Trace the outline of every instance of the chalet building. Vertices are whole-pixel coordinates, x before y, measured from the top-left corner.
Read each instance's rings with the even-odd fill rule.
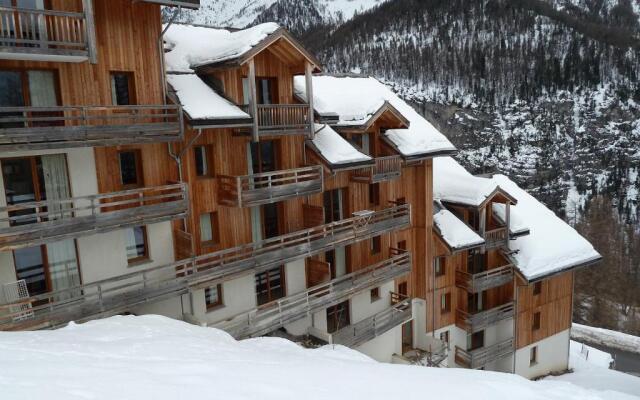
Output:
[[[0,330],[55,328],[68,323],[124,313],[158,313],[199,325],[223,329],[239,339],[275,334],[312,345],[327,343],[349,346],[383,362],[499,370],[532,377],[567,369],[573,270],[597,261],[600,257],[586,240],[504,176],[473,177],[450,157],[457,150],[442,134],[388,88],[371,77],[323,75],[321,63],[285,30],[272,23],[237,31],[178,24],[161,25],[159,4],[197,7],[199,2],[181,1],[138,2],[129,0],[104,1],[52,2],[44,7],[8,0],[0,9],[0,62],[0,120],[0,159],[5,196],[0,215]]]

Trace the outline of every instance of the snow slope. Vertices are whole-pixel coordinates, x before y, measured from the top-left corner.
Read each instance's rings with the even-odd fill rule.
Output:
[[[614,370],[608,369],[613,357],[609,354],[575,341],[571,341],[570,346],[570,367],[575,372],[556,377],[548,377],[543,381],[554,382],[564,382],[572,384],[598,392],[603,396],[610,392],[611,388],[629,395],[640,396],[640,378]]]
[[[204,399],[306,399],[352,399],[387,400],[398,396],[400,387],[403,399],[450,398],[484,400],[509,399],[528,400],[639,399],[613,390],[590,390],[565,382],[548,381],[532,382],[513,375],[456,369],[435,369],[423,367],[380,364],[356,352],[339,346],[308,350],[284,339],[262,338],[238,342],[220,330],[198,327],[159,316],[127,317],[120,316],[67,327],[56,331],[0,333],[0,398],[9,400],[36,399],[61,400],[88,399],[101,400],[153,399],[157,400]],[[338,375],[340,379],[340,385],[329,384]]]

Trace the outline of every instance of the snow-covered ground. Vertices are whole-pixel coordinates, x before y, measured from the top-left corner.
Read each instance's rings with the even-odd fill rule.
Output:
[[[514,375],[457,369],[435,369],[423,367],[381,364],[347,348],[327,346],[316,350],[304,349],[284,339],[262,338],[238,342],[222,331],[194,326],[159,316],[127,317],[120,316],[67,327],[56,331],[9,333],[0,333],[0,398],[4,400],[35,399],[61,400],[84,399],[152,399],[157,400],[202,399],[353,399],[386,400],[400,396],[405,399],[450,398],[541,400],[632,399],[640,398],[619,392],[618,381],[612,382],[609,388],[586,388],[593,383],[576,385],[562,380],[529,381]],[[602,374],[601,385],[608,384]]]
[[[630,335],[615,331],[578,324],[574,323],[572,326],[571,335],[572,339],[582,342],[603,346],[609,348],[616,349],[636,354],[640,354],[640,337]]]
[[[548,377],[543,381],[552,382],[565,382],[598,392],[603,396],[613,390],[631,395],[640,396],[640,378],[614,370],[608,369],[613,359],[610,354],[572,340],[570,346],[570,367],[575,372],[556,377]]]

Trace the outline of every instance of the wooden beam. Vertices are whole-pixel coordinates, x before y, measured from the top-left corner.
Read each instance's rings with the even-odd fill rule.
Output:
[[[253,142],[258,142],[259,140],[258,110],[257,103],[256,76],[255,63],[253,58],[249,60],[249,77],[248,75],[250,94],[250,112],[253,117],[253,121],[252,138]]]
[[[309,123],[309,128],[310,130],[309,137],[312,141],[315,135],[314,118],[314,97],[313,92],[312,75],[314,67],[309,61],[305,61],[305,80],[307,97],[307,101],[309,105],[308,115]]]
[[[97,64],[97,44],[95,22],[94,17],[93,0],[83,0],[83,8],[85,16],[86,24],[86,30],[87,40],[89,59],[90,63]]]

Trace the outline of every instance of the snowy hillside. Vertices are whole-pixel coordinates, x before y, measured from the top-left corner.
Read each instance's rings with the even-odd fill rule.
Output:
[[[252,24],[260,15],[271,7],[276,5],[283,0],[201,0],[201,10],[184,10],[180,20],[184,22],[224,27],[242,28]],[[315,9],[307,12],[319,14],[325,22],[333,22],[350,20],[356,13],[361,13],[382,3],[387,0],[296,0],[297,2],[304,3],[306,7]]]
[[[386,400],[400,396],[405,399],[452,398],[484,400],[509,399],[530,400],[639,399],[628,394],[639,388],[640,380],[629,376],[621,387],[607,386],[607,379],[600,379],[598,389],[588,389],[566,382],[562,378],[533,382],[514,375],[457,369],[435,369],[423,367],[380,364],[354,351],[339,346],[308,350],[284,339],[262,338],[237,342],[225,333],[211,328],[203,328],[157,316],[132,317],[128,316],[95,321],[54,331],[7,333],[0,333],[0,388],[1,398],[14,400],[133,399],[173,400],[182,399],[306,399],[355,399]],[[588,379],[594,375],[575,375]]]

